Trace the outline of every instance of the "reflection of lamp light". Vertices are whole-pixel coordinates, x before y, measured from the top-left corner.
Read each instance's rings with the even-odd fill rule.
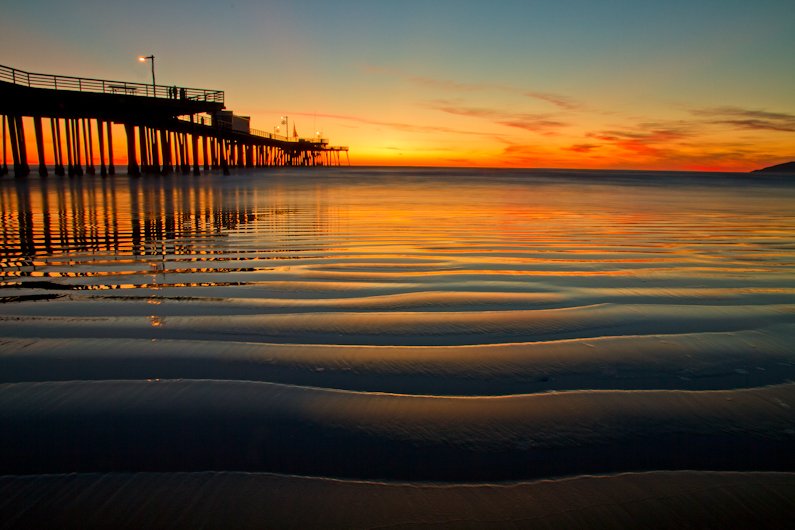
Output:
[[[139,56],[139,62],[144,62],[148,60],[151,60],[152,84],[153,86],[153,97],[156,97],[155,69],[155,58],[153,54],[149,56]]]

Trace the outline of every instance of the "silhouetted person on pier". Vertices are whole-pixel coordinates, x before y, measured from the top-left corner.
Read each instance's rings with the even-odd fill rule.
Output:
[[[186,93],[186,89],[184,88],[180,88],[180,99],[185,100],[187,99]]]

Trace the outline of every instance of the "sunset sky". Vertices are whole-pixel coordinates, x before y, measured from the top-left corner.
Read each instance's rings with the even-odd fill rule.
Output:
[[[386,2],[358,0],[221,1],[183,0],[124,2],[102,1],[4,0],[0,22],[0,64],[34,72],[145,82],[151,81],[149,67],[136,61],[138,55],[155,54],[158,84],[225,89],[227,108],[252,117],[252,127],[271,131],[285,113],[302,137],[320,132],[334,144],[349,145],[353,164],[536,167],[746,170],[795,159],[795,30],[795,0],[669,0],[665,2],[562,0],[472,2],[439,0]]]

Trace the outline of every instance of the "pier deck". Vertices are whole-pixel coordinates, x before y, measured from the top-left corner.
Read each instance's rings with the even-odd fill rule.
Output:
[[[341,165],[340,153],[347,153],[348,147],[329,146],[327,140],[319,138],[306,139],[274,135],[255,130],[240,131],[215,116],[225,108],[225,91],[33,73],[0,65],[0,107],[3,156],[0,174],[8,173],[7,151],[9,144],[15,177],[23,177],[29,174],[24,118],[32,118],[35,133],[40,175],[46,176],[45,151],[52,153],[52,165],[56,174],[82,175],[84,163],[86,173],[94,174],[94,151],[98,152],[101,175],[115,173],[111,124],[123,124],[127,138],[127,170],[130,175],[145,173],[167,173],[177,170],[199,172],[199,167],[227,169],[240,167]],[[50,119],[50,145],[45,146],[42,119]]]

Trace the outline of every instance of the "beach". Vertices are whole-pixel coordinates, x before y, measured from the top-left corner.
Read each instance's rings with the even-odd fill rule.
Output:
[[[795,511],[795,213],[795,184],[784,176],[719,173],[346,167],[249,170],[231,174],[0,180],[0,274],[0,492],[0,526],[20,527],[52,522],[58,526],[307,527],[670,527],[783,526]]]

